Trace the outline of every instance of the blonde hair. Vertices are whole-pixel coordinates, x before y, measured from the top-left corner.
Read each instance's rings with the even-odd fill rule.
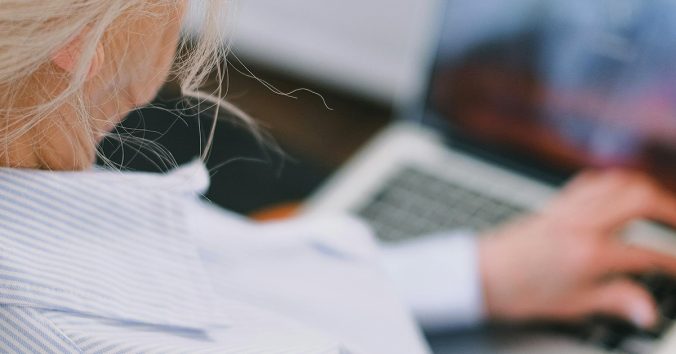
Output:
[[[14,141],[28,132],[64,104],[71,105],[83,129],[93,130],[84,100],[83,91],[89,70],[89,64],[96,54],[98,43],[105,43],[107,33],[113,28],[124,28],[125,24],[149,16],[157,16],[156,6],[178,6],[180,0],[3,0],[0,6],[0,123],[0,155]],[[187,54],[177,58],[176,69],[173,75],[181,84],[182,92],[186,95],[196,97],[200,100],[231,107],[217,97],[199,93],[199,88],[212,70],[222,62],[225,49],[221,28],[224,0],[204,0],[204,17],[200,36],[188,51],[178,51]],[[59,92],[45,92],[44,88],[30,81],[35,75],[46,67],[54,53],[68,44],[77,36],[81,36],[80,40],[82,56],[68,79],[67,87]],[[181,45],[186,46],[188,42],[184,39]],[[24,101],[30,96],[29,103]]]

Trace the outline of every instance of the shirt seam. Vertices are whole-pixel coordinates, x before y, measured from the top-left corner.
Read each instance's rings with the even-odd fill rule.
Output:
[[[3,289],[19,291],[27,291],[29,292],[33,290],[43,290],[51,293],[58,294],[64,294],[73,296],[77,297],[81,299],[86,299],[87,297],[82,295],[82,294],[71,290],[53,287],[36,284],[34,285],[17,285],[11,286],[4,284],[0,284],[0,289]],[[109,300],[112,299],[109,297],[103,297]]]
[[[76,343],[50,318],[45,314],[41,312],[36,310],[35,312],[43,319],[44,319],[46,323],[53,332],[56,335],[63,340],[69,345],[75,349],[78,353],[83,354],[85,353],[83,349]]]

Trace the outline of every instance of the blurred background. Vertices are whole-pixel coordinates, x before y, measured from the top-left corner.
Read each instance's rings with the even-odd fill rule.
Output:
[[[676,124],[673,117],[676,88],[673,83],[676,78],[676,4],[668,0],[579,0],[553,1],[531,0],[397,0],[353,0],[331,1],[301,0],[245,0],[230,4],[224,27],[232,47],[227,78],[227,99],[257,119],[285,153],[258,143],[244,128],[226,121],[219,123],[216,140],[209,162],[215,182],[207,197],[236,212],[248,214],[276,204],[303,200],[384,126],[404,113],[412,113],[423,101],[434,110],[428,117],[448,131],[455,131],[499,152],[512,151],[517,159],[533,160],[561,179],[584,167],[626,166],[645,169],[669,183],[675,182]],[[163,111],[145,109],[132,115],[121,128],[146,128],[142,134],[166,147],[180,164],[198,155],[211,118],[195,119],[167,118]],[[127,168],[145,170],[163,169],[163,162],[109,140],[103,146],[105,153]],[[175,91],[169,84],[156,103],[161,106],[174,106]],[[189,36],[199,26],[193,14],[186,31]],[[445,23],[440,14],[445,5],[449,10]],[[433,70],[432,59],[437,48],[440,52]],[[438,49],[440,31],[444,39]]]
[[[421,71],[428,57],[435,21],[436,0],[370,1],[247,0],[232,2],[224,19],[227,23],[224,27],[232,47],[228,68],[227,99],[254,117],[284,151],[282,155],[272,147],[260,144],[239,124],[219,123],[215,145],[208,164],[216,182],[208,194],[208,198],[229,209],[246,214],[274,205],[301,200],[309,195],[372,136],[389,122],[398,108],[409,103],[423,90],[424,80]],[[179,164],[197,157],[210,123],[210,117],[203,117],[200,125],[193,118],[167,117],[166,111],[147,108],[131,115],[119,129],[127,131],[142,127],[144,132],[133,132],[166,147]],[[168,169],[166,162],[150,153],[138,153],[138,146],[126,146],[109,139],[102,146],[106,154],[125,168],[136,170]],[[162,108],[173,108],[176,89],[169,85],[155,103]],[[295,92],[291,97],[277,94],[252,76],[267,82],[284,93],[302,88],[308,90]],[[186,32],[191,36],[199,25],[195,20],[198,10],[190,14]]]

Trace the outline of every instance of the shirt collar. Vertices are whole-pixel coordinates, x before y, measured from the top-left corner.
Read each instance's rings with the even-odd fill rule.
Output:
[[[201,194],[208,185],[209,176],[202,163],[192,163],[165,175],[98,170],[83,172],[55,172],[9,169],[0,169],[0,305],[23,306],[69,312],[123,321],[200,330],[212,324],[213,302],[212,290],[198,255],[194,242],[186,229],[183,205],[187,194]]]

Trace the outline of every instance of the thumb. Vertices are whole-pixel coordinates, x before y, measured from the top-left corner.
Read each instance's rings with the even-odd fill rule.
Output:
[[[658,320],[658,316],[657,307],[651,294],[644,288],[638,284],[628,279],[617,279],[604,284],[592,290],[590,294],[586,297],[588,299],[583,306],[582,312],[587,313],[603,314],[628,320],[636,326],[640,328],[650,328],[656,325]]]

